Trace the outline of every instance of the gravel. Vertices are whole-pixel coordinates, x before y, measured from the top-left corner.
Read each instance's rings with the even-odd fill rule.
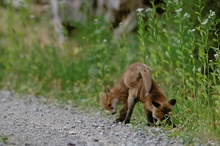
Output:
[[[55,101],[54,102],[50,102],[46,99],[42,97],[37,97],[29,96],[19,97],[8,91],[0,91],[0,146],[10,145],[35,146],[111,146],[175,146],[185,145],[184,141],[179,138],[167,138],[167,132],[159,128],[150,127],[142,128],[135,128],[131,124],[126,125],[118,123],[119,124],[113,124],[113,116],[105,117],[101,115],[103,111],[97,112],[90,110],[83,111],[73,107],[69,104],[62,108],[59,103]]]

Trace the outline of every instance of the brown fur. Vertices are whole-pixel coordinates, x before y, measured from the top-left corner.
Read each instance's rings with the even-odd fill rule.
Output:
[[[120,112],[120,117],[115,121],[117,122],[121,121],[122,122],[129,123],[133,110],[134,107],[137,101],[143,102],[145,110],[149,122],[152,123],[157,120],[162,121],[165,117],[165,115],[170,113],[171,111],[171,107],[175,104],[176,100],[175,99],[171,100],[168,102],[165,94],[159,86],[151,77],[151,73],[149,67],[142,63],[137,62],[132,64],[127,68],[118,82],[115,86],[111,91],[107,88],[106,87],[105,92],[103,95],[100,99],[100,103],[104,108],[108,110],[113,114],[116,112],[116,107],[119,102],[123,103],[123,107]]]
[[[171,124],[170,120],[169,119],[169,115],[170,115],[172,111],[172,107],[176,104],[176,100],[174,99],[172,99],[168,101],[167,97],[164,92],[156,82],[157,81],[152,80],[152,87],[149,95],[148,96],[144,95],[143,88],[142,89],[140,93],[140,96],[139,101],[143,103],[144,105],[144,107],[148,121],[148,122],[153,123],[157,121],[162,121],[165,119],[167,119],[167,123],[170,124]]]
[[[150,68],[146,65],[142,63],[138,62],[136,62],[132,64],[126,69],[121,77],[111,92],[107,87],[103,96],[100,100],[101,105],[108,110],[109,110],[113,115],[116,111],[117,102],[119,101],[127,104],[127,108],[125,107],[127,111],[123,114],[125,122],[125,123],[129,123],[130,121],[130,116],[132,113],[140,88],[138,85],[140,85],[140,83],[143,83],[143,87],[144,87],[143,91],[145,95],[149,94],[151,87],[152,82],[151,77],[151,72]],[[116,97],[119,100],[115,100]]]

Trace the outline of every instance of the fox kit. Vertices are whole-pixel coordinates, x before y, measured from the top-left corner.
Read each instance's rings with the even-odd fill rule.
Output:
[[[152,123],[156,121],[157,120],[162,121],[165,117],[165,115],[171,112],[171,107],[175,104],[176,100],[175,99],[171,100],[168,102],[166,96],[155,81],[152,79],[151,74],[150,68],[146,65],[142,63],[137,62],[132,64],[126,69],[121,77],[117,83],[111,91],[109,88],[105,88],[105,92],[103,95],[100,99],[100,103],[105,109],[109,110],[112,114],[116,113],[116,109],[118,102],[123,103],[123,107],[120,112],[120,117],[116,119],[116,122],[122,122],[129,123],[133,110],[134,106],[137,101],[144,103],[144,107],[147,115],[148,121]]]
[[[152,80],[152,86],[149,95],[145,96],[143,89],[144,91],[143,86],[140,92],[139,98],[137,99],[144,104],[144,107],[148,122],[153,124],[157,121],[163,121],[165,118],[167,123],[167,124],[171,125],[173,123],[171,123],[169,115],[172,113],[172,108],[176,103],[176,99],[172,99],[168,101],[167,97],[163,91],[160,87],[156,82],[157,81]]]
[[[130,122],[130,116],[132,113],[135,103],[137,100],[138,94],[140,89],[139,85],[141,84],[139,83],[143,83],[144,89],[144,94],[148,95],[151,88],[152,81],[151,76],[151,72],[150,68],[146,65],[142,63],[138,62],[132,64],[126,69],[121,77],[113,89],[110,92],[110,89],[106,88],[103,96],[100,100],[101,105],[108,110],[113,114],[116,112],[116,107],[119,101],[125,103],[126,107],[122,108],[127,110],[124,114],[124,110],[122,115],[126,114],[123,120],[125,120],[125,124]]]

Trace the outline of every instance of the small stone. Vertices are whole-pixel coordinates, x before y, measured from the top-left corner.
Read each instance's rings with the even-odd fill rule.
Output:
[[[25,143],[25,146],[31,146],[31,144],[29,143]]]
[[[99,140],[97,139],[91,139],[95,142],[99,142]]]
[[[75,124],[71,126],[71,128],[75,128],[77,126]]]
[[[84,121],[81,120],[77,121],[77,123],[84,123],[82,122]]]
[[[72,143],[68,143],[67,146],[76,146],[76,144]]]
[[[78,133],[74,131],[69,131],[69,134],[72,135],[77,135]]]
[[[4,103],[8,100],[5,99],[2,99],[1,102]]]
[[[68,130],[68,127],[66,126],[63,127],[64,130]]]

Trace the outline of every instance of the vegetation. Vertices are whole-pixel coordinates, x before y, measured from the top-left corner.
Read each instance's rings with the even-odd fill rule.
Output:
[[[172,120],[178,126],[174,130],[170,131],[171,136],[179,136],[185,139],[186,143],[191,144],[194,138],[198,137],[206,141],[212,139],[219,140],[220,134],[220,77],[219,24],[220,20],[216,17],[216,13],[212,10],[207,10],[205,4],[200,0],[193,2],[187,2],[166,0],[165,12],[160,16],[157,15],[154,8],[147,13],[145,11],[137,12],[138,18],[138,28],[137,33],[124,34],[117,42],[113,41],[112,30],[111,25],[103,22],[101,18],[95,18],[91,17],[87,25],[78,27],[78,24],[75,24],[77,28],[71,33],[69,38],[63,46],[58,45],[57,43],[52,24],[49,23],[50,17],[48,13],[44,13],[39,17],[33,14],[32,9],[22,8],[18,10],[13,8],[9,5],[0,8],[0,20],[1,24],[0,33],[0,83],[1,89],[10,90],[14,90],[22,94],[42,95],[49,98],[57,98],[64,102],[72,99],[73,104],[82,107],[90,107],[96,109],[101,109],[97,101],[104,90],[105,85],[113,86],[127,65],[133,62],[138,61],[144,62],[150,66],[152,70],[154,79],[160,84],[167,94],[169,98],[177,98],[177,104],[174,109]],[[135,109],[133,124],[141,123],[145,123],[145,115],[140,104]],[[141,116],[141,121],[137,121]]]

